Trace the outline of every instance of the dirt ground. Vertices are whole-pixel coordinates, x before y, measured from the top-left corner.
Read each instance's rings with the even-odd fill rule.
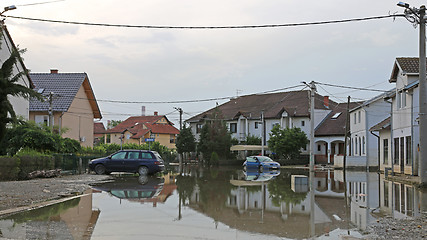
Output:
[[[91,186],[88,185],[107,181],[113,179],[112,177],[105,175],[83,174],[81,175],[71,175],[52,178],[41,178],[24,181],[12,181],[0,182],[0,215],[5,214],[5,210],[9,210],[25,206],[30,207],[33,205],[48,201],[77,195],[82,193]]]

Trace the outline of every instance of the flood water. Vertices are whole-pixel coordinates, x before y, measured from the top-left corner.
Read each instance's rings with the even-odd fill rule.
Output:
[[[340,239],[338,235],[349,235],[360,237],[366,227],[378,218],[389,216],[396,218],[412,218],[427,210],[427,194],[410,185],[385,180],[383,175],[373,172],[348,172],[330,170],[318,171],[310,175],[308,171],[303,169],[282,169],[278,172],[245,172],[240,168],[205,168],[197,166],[187,166],[181,174],[171,172],[162,176],[139,177],[135,176],[119,177],[114,181],[95,186],[83,196],[58,204],[0,219],[0,238],[23,239],[304,239],[308,238],[325,239]]]

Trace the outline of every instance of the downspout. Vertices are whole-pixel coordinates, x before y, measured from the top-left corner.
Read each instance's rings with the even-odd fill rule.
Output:
[[[375,134],[371,131],[369,132],[376,137],[377,137],[378,154],[378,168],[377,172],[380,172],[380,136]]]
[[[58,130],[61,137],[62,135],[62,118],[65,112],[62,112],[59,118],[59,122],[58,125],[59,129]]]

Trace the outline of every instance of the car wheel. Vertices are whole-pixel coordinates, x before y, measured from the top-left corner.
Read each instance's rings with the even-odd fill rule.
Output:
[[[140,175],[138,179],[138,182],[142,185],[144,185],[148,183],[148,176],[146,175]]]
[[[149,171],[149,170],[146,166],[143,166],[139,167],[138,171],[139,175],[147,175]]]
[[[264,168],[262,165],[259,167],[259,172],[263,172]]]
[[[102,175],[106,173],[106,169],[104,165],[100,164],[99,164],[95,166],[95,173],[99,175]]]

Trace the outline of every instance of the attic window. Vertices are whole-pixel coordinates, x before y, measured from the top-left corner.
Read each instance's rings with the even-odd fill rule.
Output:
[[[341,112],[337,112],[339,113],[335,113],[332,117],[331,119],[336,119],[343,113]]]
[[[45,89],[43,88],[41,88],[36,91],[40,94],[42,94],[43,93]]]

